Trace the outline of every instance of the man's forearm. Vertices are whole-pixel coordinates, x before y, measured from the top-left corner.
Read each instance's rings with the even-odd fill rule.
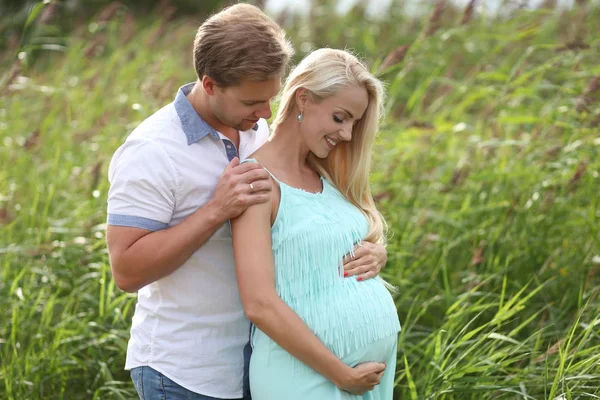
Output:
[[[204,245],[214,233],[226,220],[219,212],[216,204],[207,203],[179,224],[170,228],[149,233],[134,242],[131,246],[120,253],[118,259],[111,260],[116,281],[121,282],[120,287],[129,292],[134,292],[147,285],[171,273],[183,265],[200,247]]]

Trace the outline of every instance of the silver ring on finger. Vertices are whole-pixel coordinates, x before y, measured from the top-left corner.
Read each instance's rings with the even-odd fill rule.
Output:
[[[255,189],[255,187],[254,189],[253,183],[250,183],[250,188],[253,193]]]

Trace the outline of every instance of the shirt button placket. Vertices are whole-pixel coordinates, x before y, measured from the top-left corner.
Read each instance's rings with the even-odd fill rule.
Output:
[[[229,161],[236,157],[239,157],[238,152],[234,144],[231,142],[227,140],[223,140],[226,149],[226,153]]]

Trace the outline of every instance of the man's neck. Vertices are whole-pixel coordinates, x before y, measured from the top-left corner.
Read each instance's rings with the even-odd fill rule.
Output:
[[[237,129],[225,125],[212,114],[208,105],[208,96],[202,89],[200,81],[197,81],[193,88],[187,96],[187,98],[198,115],[207,123],[217,131],[221,133],[228,138],[239,148],[239,133]]]

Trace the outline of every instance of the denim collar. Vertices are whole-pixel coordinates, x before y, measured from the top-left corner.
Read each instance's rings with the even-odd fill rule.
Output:
[[[178,91],[174,103],[175,109],[181,122],[183,130],[186,136],[188,145],[190,145],[197,142],[209,134],[214,139],[219,139],[219,135],[216,130],[200,117],[186,97],[191,91],[195,84],[195,81],[182,86]]]
[[[219,135],[217,131],[199,116],[189,101],[186,96],[190,93],[196,82],[192,82],[180,87],[176,96],[174,103],[175,109],[181,122],[183,130],[186,136],[188,145],[190,145],[197,142],[209,134],[215,140],[219,139]],[[252,129],[256,132],[259,127],[258,122]]]

